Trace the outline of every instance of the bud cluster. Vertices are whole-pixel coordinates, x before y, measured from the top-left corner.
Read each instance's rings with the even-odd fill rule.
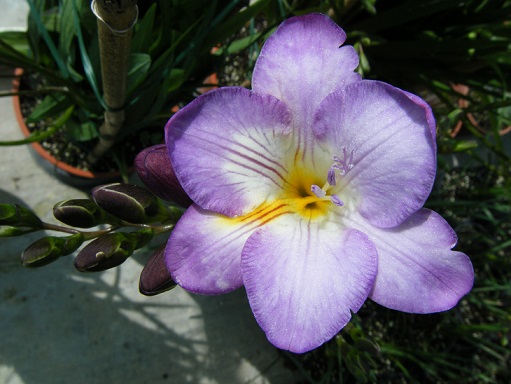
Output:
[[[41,238],[30,245],[22,252],[21,259],[22,265],[26,267],[41,267],[51,263],[62,257],[78,252],[74,260],[75,269],[82,272],[95,272],[117,267],[125,261],[137,250],[147,245],[155,235],[170,231],[182,214],[182,208],[172,205],[166,205],[148,189],[136,185],[115,183],[96,187],[92,191],[92,199],[72,199],[59,202],[53,208],[53,217],[68,226],[57,225],[43,222],[33,211],[19,205],[0,204],[0,237],[15,236],[41,230],[49,230],[67,233],[69,236],[48,236]],[[162,257],[163,247],[154,252],[157,257],[151,257],[142,272],[140,282],[140,291],[146,295],[154,295],[173,288],[175,284],[167,271]],[[95,228],[95,230],[84,231],[81,228]]]
[[[135,161],[135,168],[140,178],[149,189],[131,184],[115,183],[95,187],[91,192],[91,199],[72,199],[59,202],[53,207],[53,216],[64,225],[58,225],[44,222],[30,209],[14,204],[0,204],[0,237],[18,236],[37,231],[49,230],[66,234],[66,236],[44,236],[30,245],[22,252],[21,259],[22,265],[26,267],[40,267],[51,263],[63,256],[75,254],[74,265],[77,270],[83,272],[93,272],[102,271],[121,265],[136,251],[148,245],[155,235],[170,232],[184,211],[192,202],[182,188],[174,173],[165,145],[157,145],[140,152]],[[140,293],[150,296],[164,292],[176,286],[165,265],[164,254],[165,244],[153,252],[141,273],[139,287]]]

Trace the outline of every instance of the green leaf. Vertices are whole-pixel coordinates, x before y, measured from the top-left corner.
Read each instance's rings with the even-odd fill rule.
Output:
[[[142,53],[135,53],[130,55],[130,60],[128,74],[128,89],[127,93],[130,94],[142,84],[146,78],[151,65],[151,59],[150,55]]]
[[[254,34],[234,41],[229,44],[226,48],[222,47],[216,51],[215,51],[214,55],[220,56],[225,54],[230,55],[238,53],[249,47],[257,41],[263,35],[262,31]]]
[[[27,33],[20,31],[5,31],[0,33],[0,40],[24,56],[28,56],[30,49],[30,45],[28,39]]]
[[[88,54],[84,39],[82,34],[79,13],[76,5],[73,0],[72,12],[73,20],[75,27],[75,31],[78,42],[80,54],[82,59],[85,74],[94,93],[98,101],[105,110],[107,107],[102,96],[100,92],[96,74]]]
[[[176,90],[186,81],[187,75],[185,70],[178,68],[171,70],[170,74],[168,77],[169,79],[166,90],[169,93]]]
[[[81,123],[75,119],[72,118],[67,121],[65,125],[65,129],[69,136],[74,140],[80,142],[89,141],[97,137],[98,137],[98,129],[96,125],[92,121],[88,121],[83,123]]]
[[[459,140],[454,143],[453,151],[456,152],[461,152],[466,151],[470,149],[476,148],[478,145],[477,141],[473,140]]]
[[[17,50],[7,41],[0,39],[0,62],[5,63],[8,65],[12,63],[14,67],[19,62],[18,66],[23,65],[24,61],[25,62],[33,63],[33,61],[25,55]]]
[[[31,113],[26,119],[26,123],[31,123],[53,117],[64,111],[71,106],[72,102],[70,98],[65,96],[64,94],[50,94],[44,98],[40,104],[35,107]]]
[[[132,43],[132,52],[148,53],[150,45],[149,43],[154,38],[155,24],[156,4],[153,4],[146,12],[143,18],[137,22],[133,36]]]
[[[128,102],[129,106],[127,113],[133,119],[138,121],[145,116],[150,117],[154,114],[159,112],[166,101],[170,84],[169,73],[176,64],[174,50],[194,31],[200,20],[197,20],[184,32],[160,55],[153,61],[145,80],[130,96],[131,100]],[[185,55],[189,51],[181,53],[183,57],[187,56]]]
[[[61,73],[64,78],[69,78],[69,73],[63,59],[60,54],[56,47],[43,22],[41,15],[36,8],[34,0],[27,0],[29,4],[30,10],[30,14],[36,26],[41,37],[42,37],[51,53],[53,59],[57,65]]]
[[[23,140],[9,141],[0,142],[0,146],[24,145],[29,143],[36,142],[40,141],[52,136],[55,132],[61,128],[71,116],[74,110],[74,106],[70,106],[46,131],[38,131],[33,133],[29,136]]]
[[[87,55],[90,61],[91,71],[96,74],[95,77],[99,84],[101,81],[101,64],[99,42],[99,38],[97,33],[94,33],[89,42],[87,49]]]
[[[158,96],[156,98],[151,106],[149,111],[148,116],[152,116],[156,114],[161,111],[161,110],[165,104],[166,97],[168,93],[168,89],[170,89],[171,83],[177,79],[170,76],[164,78],[162,83],[160,83],[160,88],[156,90]]]
[[[159,41],[160,39],[158,46],[158,50],[171,46],[173,42],[172,34],[166,29],[173,24],[172,20],[174,12],[173,11],[173,2],[169,1],[159,1],[160,10],[161,24],[162,28],[160,28],[161,35]]]
[[[41,141],[46,139],[50,137],[57,132],[58,128],[53,125],[44,131],[37,131],[32,133],[27,137],[25,139],[8,141],[1,141],[0,146],[6,146],[23,145]]]
[[[72,43],[75,36],[75,26],[73,18],[73,5],[71,1],[63,1],[62,4],[59,21],[60,22],[59,29],[59,50],[62,56],[65,57],[68,55],[71,50]]]
[[[212,46],[217,43],[225,40],[232,36],[243,27],[243,25],[263,10],[268,4],[270,0],[259,0],[248,7],[244,10],[227,19],[212,31],[208,35],[204,44],[206,46],[210,45]]]
[[[54,7],[49,5],[40,12],[41,17],[44,27],[48,32],[53,33],[60,33],[60,15],[59,10],[57,6]]]

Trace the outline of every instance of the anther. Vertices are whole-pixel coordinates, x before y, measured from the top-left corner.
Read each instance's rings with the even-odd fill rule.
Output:
[[[319,198],[324,198],[326,195],[326,191],[321,188],[317,185],[313,184],[312,186],[311,184],[311,192],[314,193],[315,196]]]
[[[327,176],[327,181],[330,186],[335,186],[336,184],[336,180],[335,169],[332,167],[329,168]]]
[[[331,197],[331,202],[337,206],[341,206],[340,207],[344,205],[344,203],[336,194],[332,194]]]

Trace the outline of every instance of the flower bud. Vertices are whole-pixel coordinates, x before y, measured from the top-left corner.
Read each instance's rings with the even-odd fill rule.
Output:
[[[139,290],[143,295],[152,296],[159,294],[174,288],[176,284],[173,280],[165,264],[165,260],[164,253],[166,244],[164,244],[156,250],[151,256],[145,265],[141,273],[139,283]]]
[[[181,186],[174,172],[167,149],[165,144],[160,144],[148,148],[140,152],[135,159],[135,167],[138,175],[144,184],[155,194],[159,197],[165,200],[172,201],[183,207],[188,207],[192,202]]]
[[[24,207],[17,204],[0,204],[0,226],[6,225],[16,227],[41,228],[42,224],[41,220],[29,209]]]
[[[83,242],[83,236],[80,234],[76,234],[68,237],[46,237],[38,240],[24,250],[21,257],[22,265],[26,267],[40,267],[48,264],[58,259],[59,257],[67,255],[75,251]]]
[[[114,183],[112,184],[95,187],[92,191],[93,198],[96,203],[107,212],[116,217],[130,223],[142,223],[166,218],[169,213],[154,194],[146,189],[135,185],[129,184]]]
[[[74,261],[75,268],[79,271],[84,272],[94,272],[106,270],[120,265],[137,249],[146,244],[152,236],[151,230],[142,230],[142,231],[130,233],[119,232],[106,234],[96,239],[88,244],[79,252]]]
[[[29,228],[21,228],[12,226],[0,225],[0,237],[10,237],[19,236],[33,232],[39,229]]]
[[[110,222],[109,218],[113,219],[93,201],[88,199],[72,199],[57,203],[52,210],[55,218],[64,223],[71,226],[81,228],[90,228],[102,224]]]

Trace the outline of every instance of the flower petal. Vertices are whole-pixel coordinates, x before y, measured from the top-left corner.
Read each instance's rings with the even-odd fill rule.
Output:
[[[243,286],[240,265],[242,249],[254,226],[232,223],[232,219],[203,209],[194,204],[188,208],[176,225],[169,238],[165,252],[166,264],[175,282],[188,291],[201,294],[220,294],[229,292]]]
[[[436,122],[433,113],[432,109],[427,102],[418,96],[409,92],[398,89],[401,91],[412,101],[417,105],[424,109],[426,115],[426,119],[428,123],[432,138],[435,145],[436,150]]]
[[[344,146],[349,152],[353,151],[353,167],[341,180],[341,185],[348,185],[352,199],[356,201],[359,212],[376,227],[392,227],[400,224],[412,214],[422,207],[432,188],[436,171],[436,148],[430,129],[432,115],[427,113],[423,106],[402,91],[387,84],[375,81],[360,81],[328,96],[317,111],[314,128],[316,136],[325,151],[341,153]]]
[[[264,94],[270,94],[285,102],[291,109],[300,147],[310,136],[314,113],[322,100],[329,94],[347,84],[360,80],[360,76],[354,71],[358,64],[358,56],[354,48],[350,46],[340,47],[346,40],[346,33],[328,17],[320,14],[311,14],[303,16],[291,18],[282,23],[279,27],[268,39],[262,49],[254,69],[252,83],[254,91]]]
[[[444,219],[435,212],[427,209],[421,209],[400,226],[392,229],[381,229],[373,227],[360,218],[354,226],[368,235],[370,239],[376,246],[378,253],[378,272],[373,290],[370,296],[372,300],[388,308],[414,313],[430,313],[448,310],[457,304],[460,299],[471,290],[474,278],[473,267],[468,257],[463,253],[451,250],[457,242],[456,234]]]
[[[299,353],[305,352],[317,347],[334,336],[351,318],[350,311],[357,312],[365,301],[372,287],[377,267],[377,255],[374,246],[363,233],[355,230],[342,231],[337,225],[324,226],[314,223],[296,220],[295,216],[272,222],[252,234],[245,245],[242,255],[242,269],[243,279],[251,307],[258,322],[271,342],[277,347]]]
[[[167,145],[174,170],[182,187],[195,203],[204,209],[211,210],[231,217],[249,212],[280,190],[287,170],[283,160],[291,143],[289,111],[283,103],[269,95],[260,95],[243,88],[228,87],[211,91],[199,97],[176,114],[168,123],[166,127]]]

